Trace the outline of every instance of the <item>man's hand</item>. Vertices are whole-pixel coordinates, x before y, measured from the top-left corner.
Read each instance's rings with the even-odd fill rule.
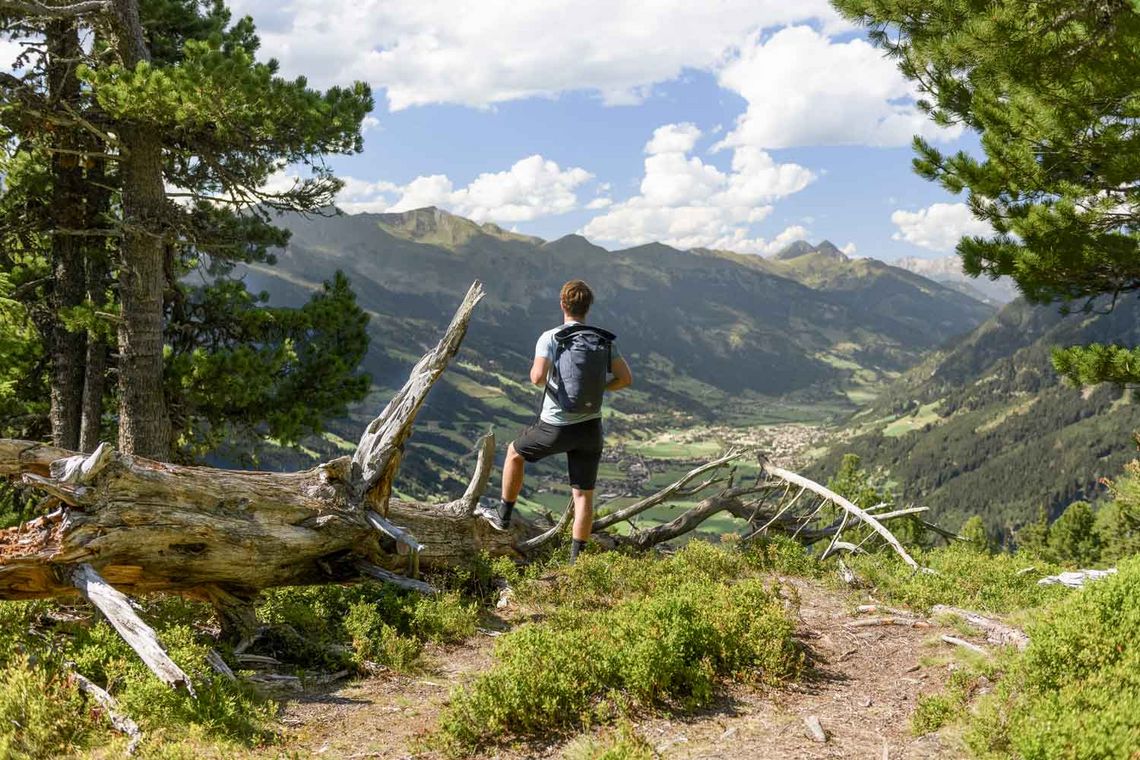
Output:
[[[606,390],[611,391],[616,391],[627,387],[631,385],[633,381],[632,373],[624,358],[619,357],[612,362],[612,370],[614,377],[606,384]]]

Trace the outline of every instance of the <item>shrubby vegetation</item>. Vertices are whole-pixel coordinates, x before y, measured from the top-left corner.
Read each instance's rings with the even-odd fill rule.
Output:
[[[22,758],[54,756],[109,742],[116,746],[124,741],[111,735],[100,710],[95,708],[73,683],[72,672],[78,672],[107,689],[147,735],[150,748],[168,738],[191,733],[206,741],[249,746],[272,738],[268,728],[273,712],[272,704],[243,685],[229,681],[210,670],[205,657],[213,643],[209,635],[186,621],[208,619],[204,606],[167,598],[148,605],[146,613],[174,659],[188,671],[199,697],[194,699],[159,682],[107,622],[93,622],[84,612],[45,602],[5,602],[0,607],[0,756]]]
[[[1028,629],[1032,642],[1023,655],[1014,659],[992,698],[984,700],[967,738],[970,747],[980,756],[1035,759],[1131,757],[1140,745],[1140,645],[1135,632],[1140,629],[1140,557],[1123,561],[1117,574],[1094,583],[1045,609]]]
[[[858,576],[873,586],[879,595],[920,610],[927,610],[937,604],[952,605],[984,612],[1003,613],[1041,605],[1064,594],[1058,586],[1040,586],[1037,582],[1042,575],[1061,571],[1061,567],[1016,554],[1004,553],[991,554],[979,550],[973,545],[962,542],[944,548],[915,550],[913,556],[920,564],[935,571],[931,573],[917,573],[894,556],[885,553],[857,556],[847,560]],[[1035,567],[1032,573],[1018,573],[1028,567]]]
[[[541,622],[525,624],[497,641],[495,666],[470,684],[455,691],[435,742],[456,755],[508,737],[533,737],[609,719],[629,711],[663,706],[690,709],[710,702],[722,677],[772,685],[797,677],[803,666],[803,654],[793,637],[795,627],[784,591],[756,575],[758,571],[779,566],[785,556],[783,544],[771,544],[754,553],[693,542],[671,557],[631,557],[616,553],[586,555],[551,586],[534,580],[520,588],[520,598],[548,613]],[[806,567],[804,560],[796,559],[796,568]]]
[[[107,622],[95,622],[84,608],[67,608],[51,602],[0,602],[0,757],[29,758],[52,756],[104,746],[121,750],[125,740],[111,733],[101,711],[73,684],[72,673],[80,673],[109,691],[145,733],[144,753],[159,752],[164,756],[194,756],[208,751],[231,757],[242,749],[273,741],[274,703],[249,687],[220,677],[205,664],[210,647],[229,657],[227,649],[214,639],[208,606],[172,598],[149,601],[143,615],[153,625],[175,661],[189,673],[199,697],[195,700],[160,683]],[[258,614],[273,627],[264,644],[272,654],[299,674],[344,667],[406,671],[421,667],[424,644],[462,641],[475,633],[478,607],[455,591],[430,598],[369,584],[346,587],[333,586],[277,589],[267,594]]]

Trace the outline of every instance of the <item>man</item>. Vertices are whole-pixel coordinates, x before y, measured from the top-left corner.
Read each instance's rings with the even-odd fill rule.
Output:
[[[535,462],[555,454],[566,453],[574,509],[570,562],[574,562],[589,539],[593,521],[593,495],[603,446],[602,399],[604,391],[616,391],[632,384],[632,375],[629,367],[616,348],[613,333],[585,325],[585,319],[594,300],[593,293],[585,282],[573,279],[562,287],[560,298],[564,324],[544,332],[538,339],[530,375],[531,382],[545,389],[539,421],[522,431],[517,439],[509,445],[503,472],[501,502],[498,512],[486,516],[500,530],[509,526],[516,500],[522,488],[526,462]]]

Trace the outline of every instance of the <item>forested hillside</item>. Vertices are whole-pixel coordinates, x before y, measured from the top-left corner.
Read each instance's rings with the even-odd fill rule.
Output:
[[[1063,316],[1056,307],[1031,306],[1021,299],[1012,303],[953,348],[939,353],[914,368],[853,420],[855,436],[840,443],[817,466],[820,472],[835,467],[842,452],[857,452],[866,465],[886,472],[903,499],[930,506],[937,519],[954,526],[972,515],[981,515],[992,530],[1005,533],[1035,518],[1041,507],[1054,517],[1072,500],[1094,498],[1104,490],[1098,479],[1115,476],[1136,453],[1132,435],[1140,426],[1140,406],[1132,402],[1131,392],[1107,384],[1081,389],[1063,383],[1049,360],[1053,347],[1092,342],[1135,342],[1140,336],[1140,304],[1128,297],[1106,314],[1102,303],[1094,313]]]

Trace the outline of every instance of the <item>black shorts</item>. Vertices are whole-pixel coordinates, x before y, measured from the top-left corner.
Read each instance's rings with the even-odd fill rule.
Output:
[[[594,490],[603,447],[603,431],[600,418],[570,425],[559,426],[540,421],[523,429],[513,444],[515,451],[528,462],[535,462],[554,454],[566,453],[570,486],[580,490]]]

